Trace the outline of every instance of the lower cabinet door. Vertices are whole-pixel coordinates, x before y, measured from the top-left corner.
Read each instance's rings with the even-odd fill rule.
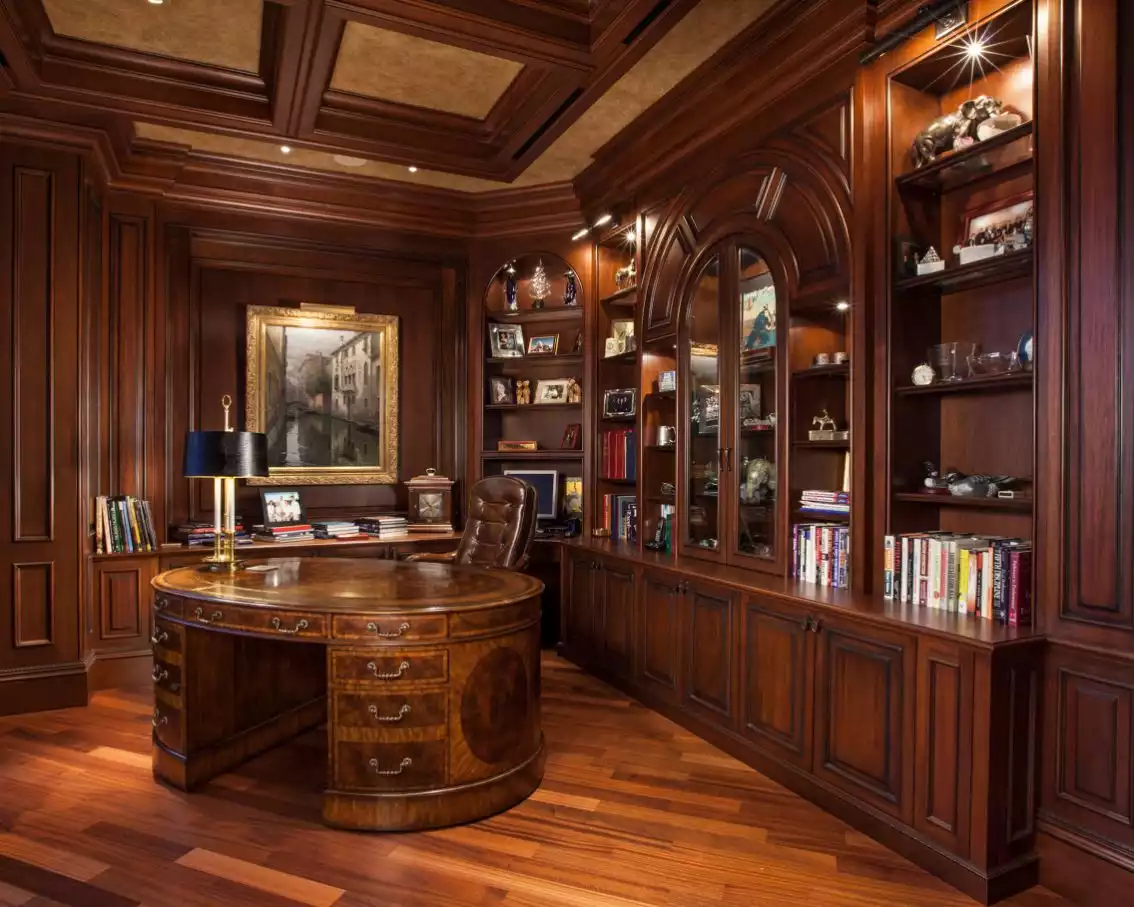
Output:
[[[634,576],[631,568],[622,566],[619,562],[607,560],[602,562],[598,575],[601,584],[603,663],[604,668],[614,674],[629,677],[633,675],[634,585]]]
[[[915,703],[916,640],[911,636],[866,624],[823,617],[817,622],[816,635],[814,774],[854,796],[912,825],[913,710]]]
[[[685,699],[687,706],[704,718],[730,728],[735,724],[735,640],[737,595],[711,586],[689,584],[684,600],[686,612],[685,625],[687,629],[685,660]]]
[[[564,622],[564,632],[568,650],[577,656],[588,652],[592,649],[595,633],[594,590],[595,562],[593,557],[579,553],[572,553],[568,559]]]
[[[680,618],[681,588],[678,578],[662,574],[652,575],[646,571],[639,588],[640,615],[638,639],[638,682],[652,692],[671,701],[678,701],[680,685]]]
[[[742,733],[760,748],[779,758],[810,769],[812,757],[813,644],[815,635],[810,632],[810,615],[805,609],[748,598],[744,604],[742,613],[741,696]]]
[[[914,825],[919,831],[943,845],[951,852],[965,857],[969,856],[969,838],[972,770],[974,755],[972,748],[973,714],[974,653],[965,647],[924,637],[918,641]]]

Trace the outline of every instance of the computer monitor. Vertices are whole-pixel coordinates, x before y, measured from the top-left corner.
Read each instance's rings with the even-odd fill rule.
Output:
[[[559,515],[559,473],[554,470],[542,470],[504,469],[504,475],[510,476],[523,480],[535,488],[537,496],[537,515],[538,519],[556,520]]]

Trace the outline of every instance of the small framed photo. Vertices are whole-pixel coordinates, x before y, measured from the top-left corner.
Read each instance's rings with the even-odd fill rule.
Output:
[[[558,350],[559,334],[549,334],[547,335],[536,335],[529,338],[527,352],[528,356],[547,355],[556,355]]]
[[[566,426],[561,445],[561,449],[566,450],[577,450],[581,448],[581,429],[582,427],[580,423],[571,423]]]
[[[491,358],[518,358],[524,356],[524,341],[522,327],[518,325],[493,323],[489,325]]]
[[[756,384],[741,384],[739,390],[739,414],[742,427],[750,427],[756,425],[760,419],[761,399],[761,386]]]
[[[896,244],[895,261],[897,274],[901,277],[917,276],[917,263],[922,253],[922,247],[911,239],[904,237],[899,237],[895,240]]]
[[[609,389],[604,392],[603,403],[603,418],[635,416],[636,412],[636,389],[631,388],[623,389]]]
[[[500,440],[496,443],[498,452],[526,452],[538,450],[538,442],[533,440]]]
[[[275,488],[260,488],[260,494],[263,511],[263,523],[265,527],[272,528],[306,524],[306,516],[299,489]]]
[[[581,329],[576,335],[576,336],[572,351],[573,354],[581,354],[583,351],[583,343],[584,337],[583,332]]]
[[[987,245],[999,246],[1008,251],[1028,247],[1031,243],[1034,197],[1032,189],[1013,196],[966,210],[960,244],[964,247]]]
[[[540,379],[537,383],[534,400],[534,404],[563,404],[568,402],[568,387],[570,379],[564,378]]]
[[[676,391],[676,370],[667,370],[659,373],[658,380],[658,391],[662,393]]]
[[[513,378],[504,376],[493,376],[489,378],[490,403],[495,405],[516,404],[515,390]]]

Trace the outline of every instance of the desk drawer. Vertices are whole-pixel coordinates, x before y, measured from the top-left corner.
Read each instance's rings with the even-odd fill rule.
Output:
[[[159,654],[155,652],[152,674],[152,679],[156,689],[179,696],[181,691],[181,668],[162,659]]]
[[[389,615],[380,617],[336,616],[333,621],[333,637],[344,639],[362,639],[388,643],[394,645],[411,641],[444,639],[447,634],[447,620],[445,615]]]
[[[154,648],[155,654],[160,655],[164,653],[179,653],[183,652],[182,629],[177,625],[157,618],[154,623],[154,629],[151,636],[151,643]]]
[[[168,749],[178,753],[183,752],[184,736],[183,716],[181,711],[164,703],[157,703],[154,708],[151,722],[155,738]]]
[[[153,604],[155,615],[166,615],[174,617],[181,617],[184,610],[184,603],[182,599],[162,593],[155,593]]]
[[[332,682],[362,683],[384,685],[439,682],[445,681],[448,676],[448,653],[444,651],[423,654],[411,652],[388,652],[378,649],[352,651],[333,651],[332,658]]]
[[[327,634],[327,617],[323,615],[267,609],[249,608],[219,603],[187,602],[185,617],[192,622],[230,629],[245,630],[261,634],[300,638],[325,638]]]
[[[341,790],[398,791],[442,786],[446,779],[447,741],[426,741],[382,744],[350,742],[337,742],[335,753],[334,788]]]
[[[431,692],[408,692],[401,694],[334,692],[334,714],[337,727],[364,728],[398,730],[409,728],[425,728],[445,726],[447,722],[447,693],[443,691]]]

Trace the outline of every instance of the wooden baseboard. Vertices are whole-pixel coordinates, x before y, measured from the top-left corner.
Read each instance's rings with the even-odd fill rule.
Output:
[[[152,682],[153,656],[151,648],[143,651],[119,653],[96,654],[88,672],[88,684],[91,692],[112,688],[128,686],[142,686]]]
[[[87,706],[89,693],[88,665],[85,661],[42,668],[8,671],[0,674],[0,716]]]
[[[829,785],[797,767],[782,762],[672,703],[653,695],[621,677],[608,674],[584,656],[577,657],[569,647],[561,644],[558,653],[613,686],[844,821],[925,869],[980,903],[991,904],[1034,886],[1039,879],[1038,856],[1034,853],[988,872],[943,850],[937,845],[895,819]]]
[[[1127,902],[1134,887],[1134,858],[1126,851],[1113,848],[1093,837],[1086,836],[1058,822],[1040,817],[1037,823],[1037,850],[1040,856],[1040,883],[1050,889],[1084,907],[1110,907]]]

